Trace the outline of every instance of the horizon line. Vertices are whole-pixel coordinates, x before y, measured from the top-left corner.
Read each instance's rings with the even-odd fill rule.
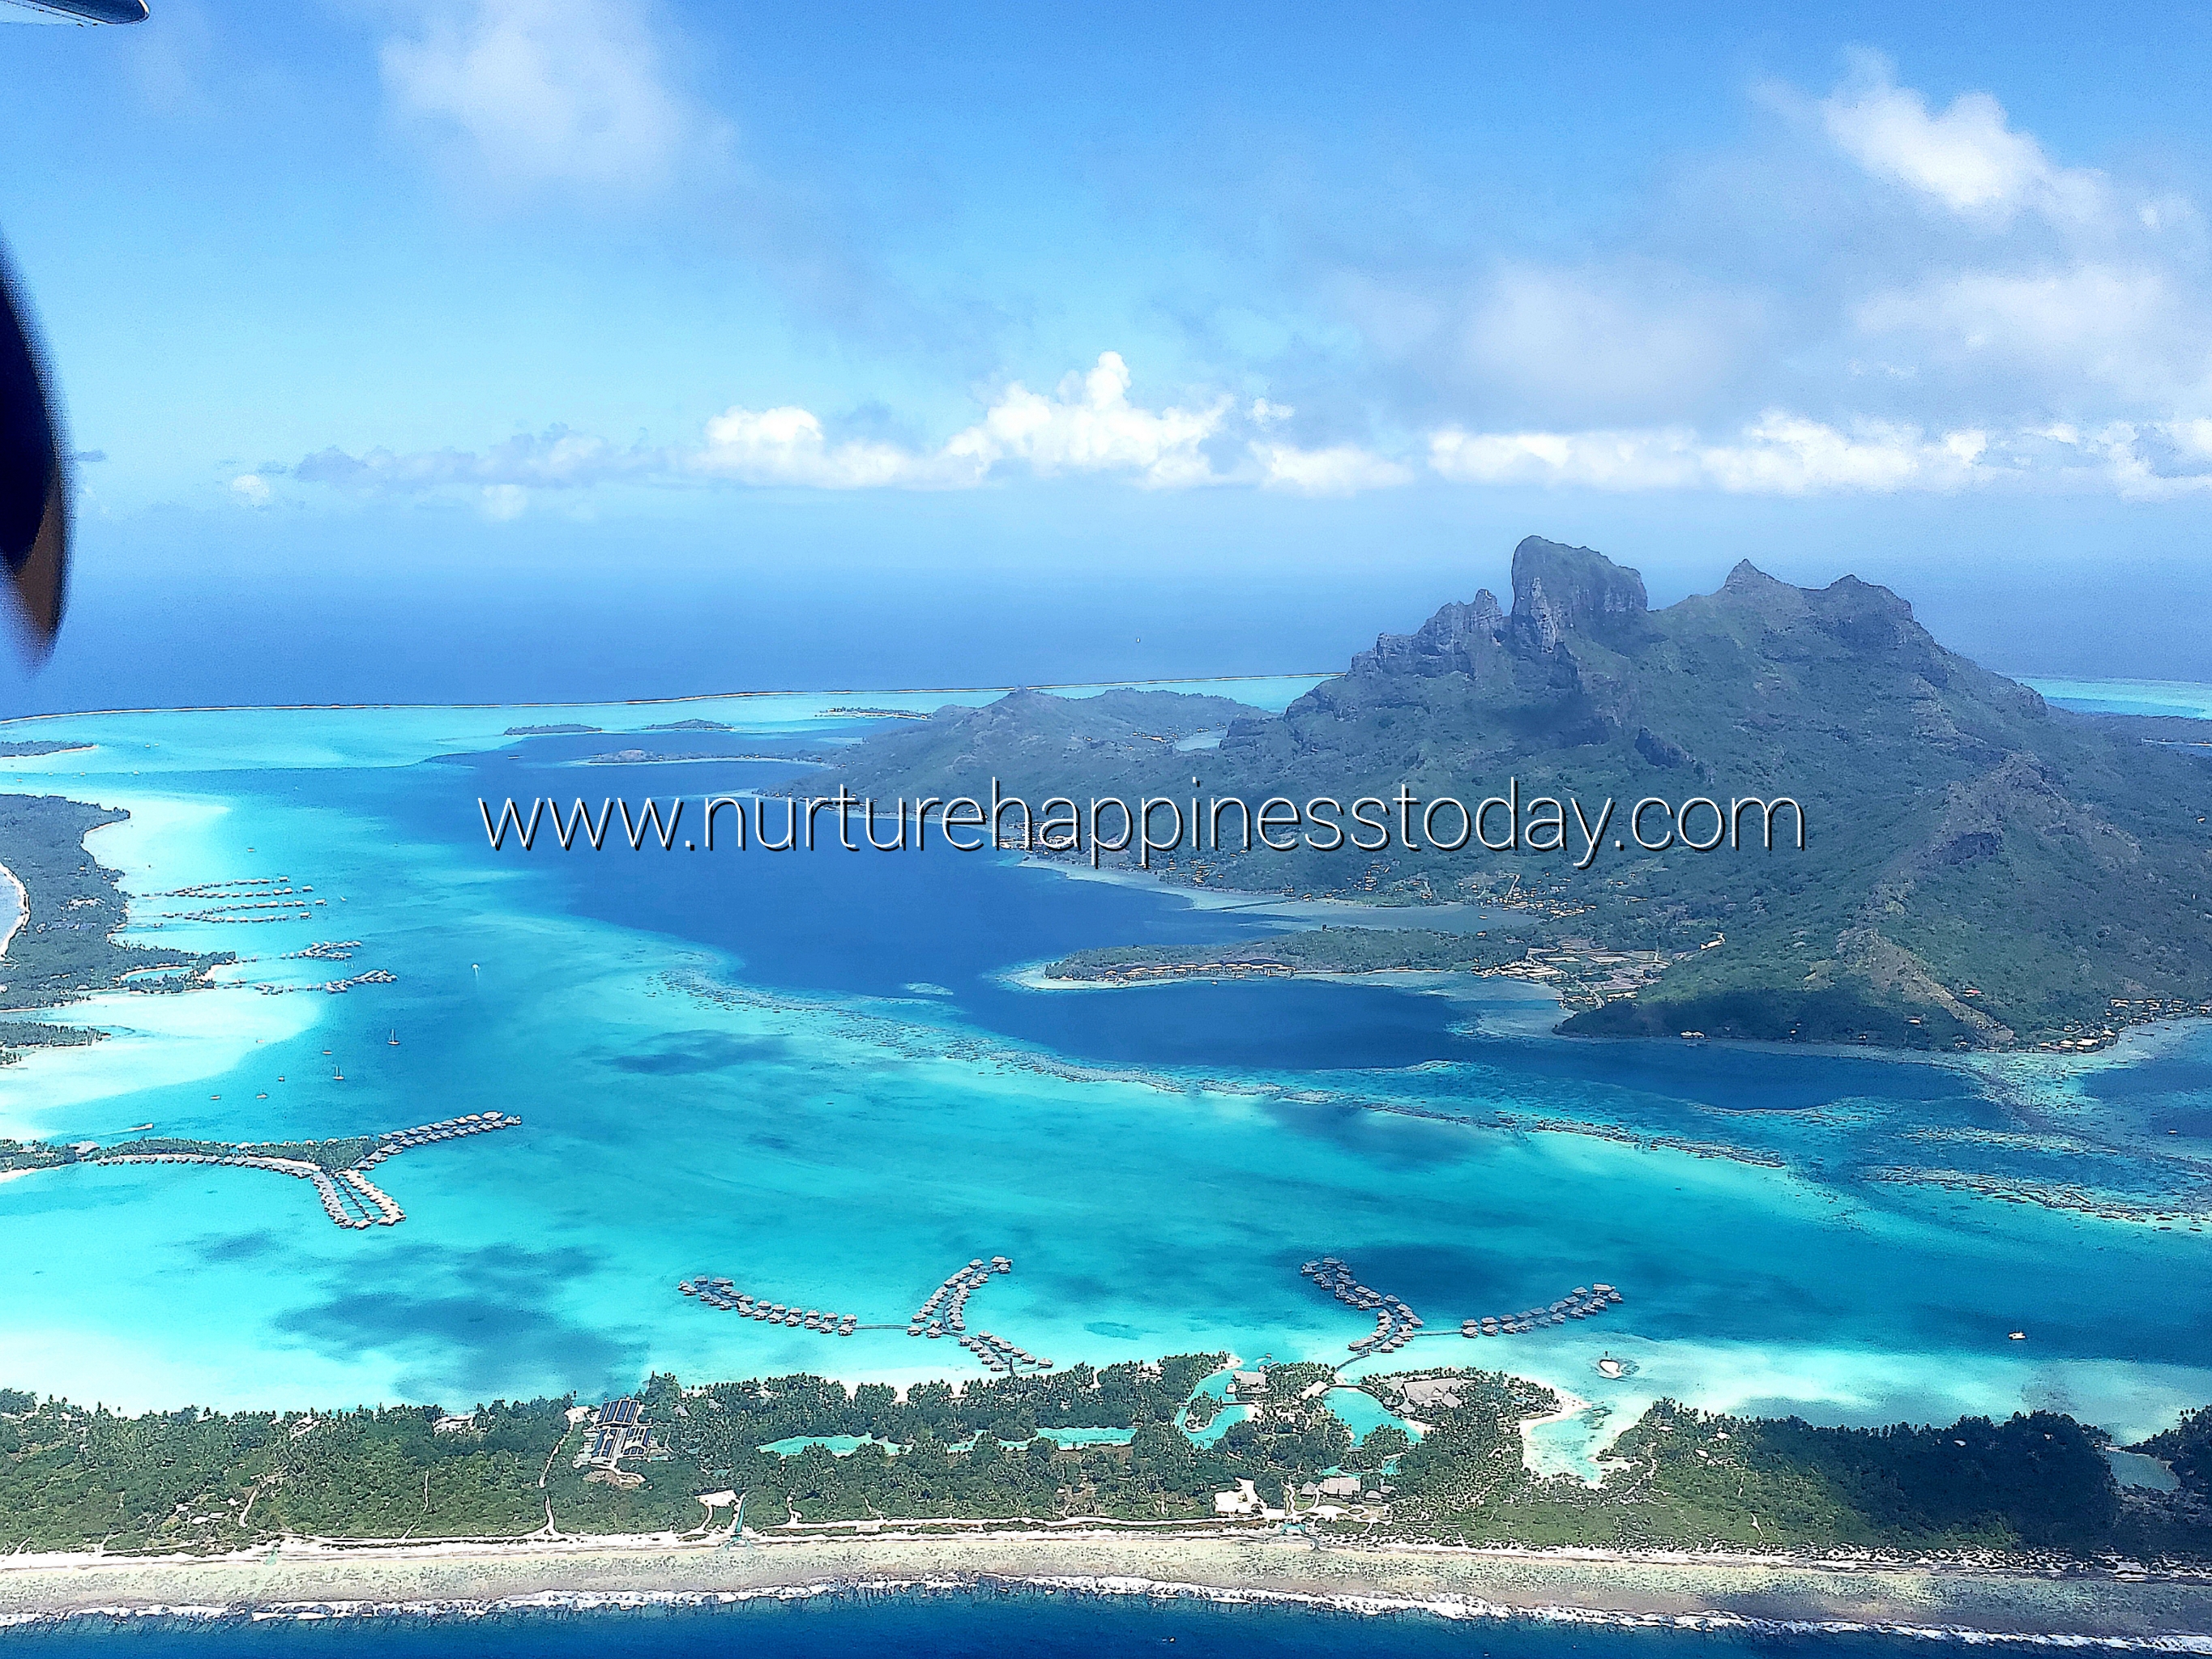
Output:
[[[600,707],[645,708],[678,703],[777,696],[948,696],[996,691],[1113,690],[1155,685],[1237,684],[1269,680],[1342,678],[1346,670],[1328,672],[1176,677],[1093,682],[1031,682],[1016,685],[932,686],[908,688],[798,688],[678,694],[662,697],[519,701],[318,702],[157,706],[71,710],[0,717],[0,726],[39,720],[161,713],[234,712],[338,712],[384,710],[495,709],[551,709]]]

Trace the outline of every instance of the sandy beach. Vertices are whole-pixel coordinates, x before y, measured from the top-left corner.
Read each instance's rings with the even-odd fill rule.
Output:
[[[16,934],[27,921],[27,895],[19,878],[3,865],[0,865],[0,957],[3,957]]]
[[[0,1624],[89,1614],[386,1613],[714,1601],[797,1594],[1024,1583],[1108,1594],[1198,1596],[1223,1601],[1274,1600],[1364,1612],[1425,1611],[1452,1619],[1527,1617],[1619,1626],[1810,1628],[2013,1636],[2212,1653],[2212,1578],[1867,1564],[1827,1565],[1768,1559],[1310,1546],[1295,1539],[1007,1532],[983,1535],[823,1539],[675,1545],[664,1537],[548,1544],[340,1548],[294,1545],[272,1556],[137,1561],[51,1556],[0,1559]]]

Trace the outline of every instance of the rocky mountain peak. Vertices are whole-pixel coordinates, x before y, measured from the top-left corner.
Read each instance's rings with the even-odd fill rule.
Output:
[[[1446,603],[1412,635],[1379,635],[1374,649],[1356,654],[1350,670],[1354,675],[1398,672],[1432,676],[1469,670],[1475,653],[1494,647],[1506,621],[1495,596],[1486,589],[1478,591],[1472,601]]]
[[[1617,564],[1592,550],[1570,547],[1530,535],[1516,548],[1512,566],[1514,631],[1529,633],[1540,650],[1552,650],[1566,634],[1583,631],[1601,634],[1616,631],[1619,623],[1646,613],[1649,603],[1639,572]]]

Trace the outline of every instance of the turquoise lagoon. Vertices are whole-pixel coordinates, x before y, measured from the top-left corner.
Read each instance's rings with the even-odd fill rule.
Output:
[[[1528,1437],[1538,1466],[1594,1474],[1593,1455],[1654,1397],[1856,1424],[2055,1407],[2134,1438],[2210,1400],[2212,1039],[2198,1024],[2148,1030],[2098,1055],[1911,1061],[1872,1054],[1559,1039],[1549,1000],[1518,983],[1222,984],[1121,993],[1025,990],[1014,971],[1084,944],[1233,938],[1270,914],[1030,866],[1002,854],[489,852],[475,803],[544,793],[698,795],[795,776],[795,754],[864,729],[843,708],[935,707],[951,694],[862,694],[544,710],[411,708],[117,714],[13,723],[9,735],[82,739],[89,750],[0,765],[0,789],[55,791],[131,811],[88,844],[126,878],[135,937],[239,951],[222,988],[177,996],[102,995],[67,1014],[114,1035],[0,1072],[0,1133],[111,1140],[132,1126],[231,1140],[346,1134],[497,1108],[524,1127],[408,1152],[378,1172],[409,1218],[360,1232],[331,1227],[304,1185],[248,1170],[72,1168],[0,1182],[9,1276],[0,1304],[0,1381],[123,1407],[333,1405],[619,1390],[655,1369],[699,1380],[809,1370],[860,1381],[981,1374],[957,1347],[902,1334],[919,1299],[972,1256],[1013,1258],[969,1304],[969,1322],[1066,1365],[1197,1350],[1340,1359],[1369,1323],[1301,1279],[1299,1262],[1331,1253],[1420,1311],[1429,1328],[1388,1365],[1495,1365],[1555,1385],[1570,1410]],[[174,921],[182,885],[280,874],[314,888],[313,919],[260,926]],[[676,1293],[693,1273],[889,1327],[838,1339],[738,1319]],[[1607,1316],[1516,1339],[1463,1340],[1460,1318],[1530,1306],[1601,1279],[1627,1296]],[[349,964],[277,959],[321,939],[362,942]],[[397,983],[268,994],[373,967]],[[1278,708],[1310,680],[1219,687]],[[715,759],[589,766],[614,747]],[[605,733],[509,738],[507,726],[568,720]],[[729,732],[645,732],[692,717],[729,723]]]

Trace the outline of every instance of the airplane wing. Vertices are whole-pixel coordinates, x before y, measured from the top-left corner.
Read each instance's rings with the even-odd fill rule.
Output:
[[[59,628],[66,592],[70,544],[69,489],[57,417],[31,330],[28,306],[0,253],[0,573],[27,627],[28,641],[34,661],[49,653]],[[0,0],[0,21],[85,25],[137,23],[149,15],[145,0]]]
[[[0,21],[83,25],[136,23],[149,15],[145,0],[0,0]]]
[[[60,623],[65,591],[69,548],[68,489],[56,421],[20,296],[3,261],[0,261],[0,569],[25,620],[34,659],[42,659],[51,648]]]

